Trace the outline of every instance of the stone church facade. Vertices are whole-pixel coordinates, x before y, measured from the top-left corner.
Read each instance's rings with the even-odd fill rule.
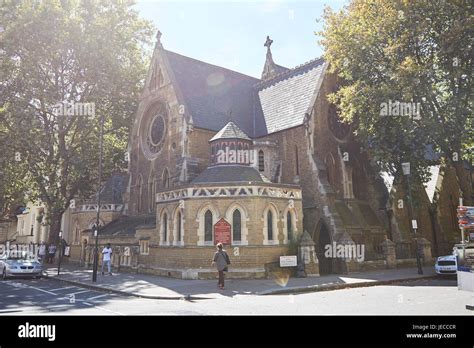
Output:
[[[215,249],[213,225],[222,218],[231,225],[231,244],[226,246],[232,261],[230,277],[265,277],[278,265],[279,256],[296,255],[298,243],[304,235],[315,243],[314,251],[302,261],[317,274],[322,274],[398,266],[394,259],[397,248],[389,239],[398,238],[397,243],[412,243],[412,236],[402,234],[392,221],[396,216],[386,213],[392,201],[386,186],[366,155],[352,137],[350,126],[340,123],[334,106],[328,102],[327,95],[337,89],[338,81],[328,70],[325,60],[316,59],[291,69],[280,66],[273,61],[270,38],[264,43],[267,51],[261,80],[169,51],[162,46],[159,33],[151,64],[130,136],[129,149],[130,158],[128,172],[119,177],[128,182],[118,189],[119,198],[110,200],[100,239],[101,244],[110,242],[117,251],[113,263],[119,267],[133,268],[141,272],[184,278],[206,278],[215,274],[209,262]],[[82,222],[88,221],[87,213],[80,206],[73,214],[80,235],[73,244],[72,259],[87,264],[91,261],[91,245],[93,240],[89,226],[83,226]],[[325,247],[334,243],[345,245],[364,245],[364,259],[359,261],[325,257]],[[420,235],[430,244],[432,236],[430,227],[426,225]],[[408,248],[404,264],[413,264],[413,249]],[[427,262],[432,261],[426,251]]]

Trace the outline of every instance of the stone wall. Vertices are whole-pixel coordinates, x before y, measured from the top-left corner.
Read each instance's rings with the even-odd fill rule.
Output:
[[[184,200],[184,210],[183,214],[184,220],[184,245],[198,245],[199,214],[209,209],[215,213],[214,219],[214,223],[229,214],[229,208],[238,207],[243,211],[242,220],[246,219],[242,226],[248,230],[248,245],[262,245],[264,236],[263,232],[264,226],[264,212],[270,204],[277,208],[278,217],[277,227],[279,232],[279,240],[283,244],[283,232],[285,213],[290,200],[286,198],[262,197],[218,197],[207,197]],[[169,218],[173,217],[178,206],[179,201],[169,203],[157,204],[157,211],[158,221],[157,226],[161,226],[159,220],[165,210]],[[302,205],[301,200],[294,199],[296,215],[296,233],[302,233],[303,228],[302,217]],[[173,231],[175,222],[173,218],[169,224],[169,231]]]
[[[164,61],[156,49],[152,63],[157,64],[157,68],[161,68],[163,76],[162,84],[155,89],[145,88],[139,104],[129,143],[130,159],[129,166],[131,177],[130,198],[129,207],[131,214],[141,214],[150,212],[153,208],[150,204],[153,198],[149,196],[149,184],[154,182],[156,189],[162,188],[167,184],[163,182],[163,175],[166,169],[169,171],[170,186],[179,184],[183,180],[182,173],[177,171],[177,167],[181,169],[179,158],[186,155],[185,138],[188,127],[186,120],[186,108],[179,100],[164,67]],[[165,122],[166,131],[161,152],[155,159],[150,160],[143,155],[141,139],[146,137],[144,126],[154,116],[147,111],[156,103],[160,103],[166,107],[167,111]],[[141,197],[141,203],[138,202]]]
[[[81,232],[90,228],[90,225],[96,222],[96,217],[97,215],[95,211],[83,212],[75,210],[71,214],[71,220],[70,226],[71,230],[69,235],[71,236],[70,244],[79,244],[82,242],[80,236],[81,236]],[[103,224],[106,225],[120,216],[120,212],[113,212],[101,211],[100,215],[100,219]]]

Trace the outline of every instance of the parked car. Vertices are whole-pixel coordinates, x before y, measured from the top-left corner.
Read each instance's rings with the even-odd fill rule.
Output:
[[[435,265],[435,270],[438,275],[457,274],[457,267],[456,256],[454,255],[449,255],[445,256],[441,256],[437,258]]]
[[[38,260],[32,259],[18,255],[12,256],[8,255],[4,255],[0,257],[0,273],[3,280],[9,277],[30,277],[41,278],[43,270],[42,264]]]
[[[453,249],[453,253],[457,258],[457,262],[458,270],[467,270],[474,269],[474,242],[468,242],[470,243],[456,244]]]

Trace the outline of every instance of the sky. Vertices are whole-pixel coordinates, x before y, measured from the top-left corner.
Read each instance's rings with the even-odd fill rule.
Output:
[[[315,32],[321,30],[323,25],[322,17],[325,4],[336,10],[347,4],[348,0],[249,0],[233,1],[151,0],[138,0],[136,7],[142,17],[153,21],[155,25],[162,33],[161,40],[164,48],[177,53],[259,78],[261,74],[265,60],[266,49],[263,45],[268,34],[273,41],[271,48],[274,61],[280,65],[291,68],[321,56],[323,52]]]

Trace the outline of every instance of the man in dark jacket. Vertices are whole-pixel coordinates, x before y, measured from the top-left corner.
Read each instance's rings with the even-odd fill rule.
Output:
[[[230,263],[230,261],[229,257],[227,253],[223,248],[223,247],[222,243],[218,243],[216,247],[217,247],[217,250],[214,256],[212,263],[212,265],[216,264],[216,267],[218,271],[219,277],[218,284],[219,288],[223,290],[224,288],[224,271],[227,271],[227,268]]]

